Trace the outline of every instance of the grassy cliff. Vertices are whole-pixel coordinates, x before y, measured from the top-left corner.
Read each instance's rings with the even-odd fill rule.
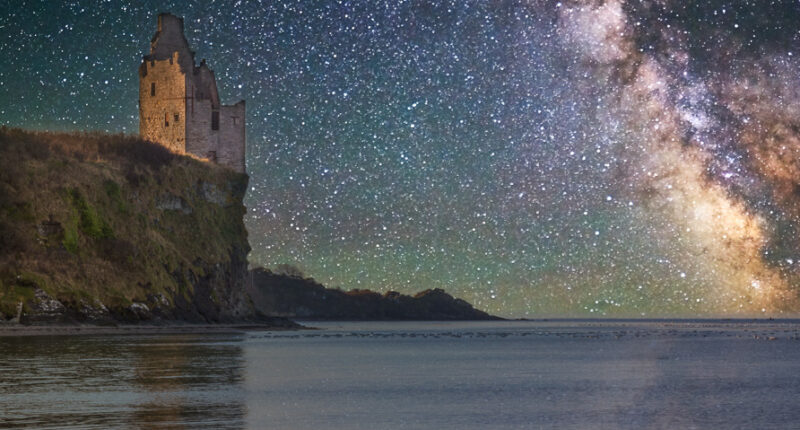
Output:
[[[84,321],[90,322],[137,321],[157,319],[208,322],[232,321],[252,317],[253,310],[244,288],[249,248],[243,220],[245,209],[242,203],[248,176],[171,152],[155,144],[122,135],[38,133],[4,128],[0,129],[0,321],[20,318],[21,322]]]

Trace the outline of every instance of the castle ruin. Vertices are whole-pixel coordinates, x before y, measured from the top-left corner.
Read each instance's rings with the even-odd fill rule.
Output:
[[[145,139],[161,144],[174,151],[193,155],[230,168],[241,173],[245,173],[245,104],[244,99],[233,105],[221,105],[214,73],[203,59],[198,67],[184,35],[183,19],[167,13],[158,15],[158,29],[151,41],[150,55],[144,55],[139,70],[140,85],[139,97],[140,135]]]

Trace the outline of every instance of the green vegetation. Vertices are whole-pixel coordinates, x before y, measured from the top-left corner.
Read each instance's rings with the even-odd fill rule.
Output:
[[[165,318],[222,318],[235,300],[244,300],[243,290],[249,246],[242,218],[245,210],[241,202],[247,187],[247,176],[171,152],[164,147],[125,135],[46,133],[0,128],[0,304],[0,311],[6,319],[12,317],[18,303],[33,304],[37,288],[69,306],[104,305],[116,316],[128,317],[132,314],[126,309],[134,303],[146,304],[148,309],[159,308]],[[229,205],[207,200],[199,184],[209,184],[224,193]],[[160,204],[164,200],[184,202],[192,211],[175,210]],[[180,309],[175,308],[177,296],[184,303]]]
[[[16,202],[16,203],[2,206],[8,217],[11,221],[24,222],[30,222],[34,220],[34,216],[32,211],[32,207],[30,202]]]
[[[66,250],[74,254],[78,252],[79,245],[78,242],[79,239],[76,218],[71,217],[68,223],[66,224],[64,234],[64,238],[62,242],[63,245]]]
[[[1,282],[0,284],[0,290],[2,290],[2,294],[0,297],[0,314],[8,318],[12,318],[16,316],[18,304],[27,302],[34,299],[34,288],[31,286],[20,286],[12,285],[6,288]]]
[[[80,190],[71,187],[68,191],[70,202],[79,215],[79,224],[81,231],[85,233],[90,237],[96,239],[113,237],[113,232],[108,224],[99,216],[97,212],[86,200]]]
[[[103,182],[103,186],[107,195],[111,200],[111,201],[118,211],[124,214],[128,213],[127,205],[124,200],[122,196],[122,189],[119,184],[112,180],[107,180]]]

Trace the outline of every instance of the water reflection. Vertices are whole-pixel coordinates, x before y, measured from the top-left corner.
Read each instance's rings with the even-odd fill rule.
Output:
[[[61,428],[151,428],[358,429],[433,428],[439,430],[477,428],[797,428],[800,417],[795,399],[800,398],[800,322],[753,323],[725,322],[566,322],[341,323],[314,323],[327,330],[288,332],[253,332],[246,335],[211,335],[0,338],[0,427]]]
[[[145,428],[240,428],[244,426],[245,406],[242,387],[244,365],[240,335],[182,335],[162,336],[119,336],[0,338],[0,427],[73,428],[108,428],[123,425]]]

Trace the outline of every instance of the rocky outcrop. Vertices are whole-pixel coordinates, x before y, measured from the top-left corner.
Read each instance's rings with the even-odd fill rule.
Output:
[[[260,268],[251,270],[251,282],[248,286],[248,290],[258,311],[266,315],[292,318],[330,320],[494,320],[501,319],[474,308],[468,302],[453,297],[440,289],[426,290],[411,296],[389,291],[384,295],[368,290],[352,290],[347,292],[335,289],[329,289],[313,280],[273,273],[265,269]]]
[[[0,130],[0,321],[34,324],[81,322],[102,324],[119,322],[174,321],[209,323],[254,320],[258,317],[245,290],[249,247],[243,219],[245,209],[242,203],[249,177],[223,167],[175,154],[160,146],[131,137],[103,135],[36,133],[4,128]]]

